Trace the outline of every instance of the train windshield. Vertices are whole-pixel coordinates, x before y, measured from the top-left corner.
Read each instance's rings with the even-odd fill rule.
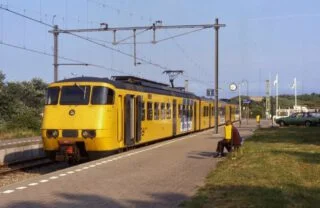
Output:
[[[114,103],[114,92],[113,90],[106,87],[98,86],[96,86],[94,87],[93,88],[91,102],[91,104],[96,105],[110,105]]]
[[[70,86],[63,86],[61,92],[60,104],[63,105],[87,105],[89,102],[90,90],[90,86],[87,86],[75,84],[76,85]]]
[[[58,103],[58,99],[60,88],[58,87],[51,87],[47,89],[46,94],[45,104],[48,105],[56,105]]]

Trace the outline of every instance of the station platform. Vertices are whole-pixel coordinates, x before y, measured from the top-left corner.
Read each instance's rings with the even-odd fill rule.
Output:
[[[150,145],[130,151],[114,155],[79,165],[14,184],[0,188],[0,198],[1,202],[0,207],[4,207],[8,208],[13,207],[39,207],[43,208],[56,207],[148,207],[177,207],[182,201],[187,200],[196,193],[197,189],[204,184],[205,178],[209,172],[215,168],[217,163],[222,159],[212,158],[218,141],[222,138],[222,134],[214,134],[214,129],[208,130],[165,141]],[[242,137],[248,138],[257,127],[255,121],[250,120],[248,124],[243,121],[241,127],[235,124],[238,128]],[[222,132],[222,127],[220,127],[218,132]]]
[[[42,141],[40,137],[28,137],[30,138],[8,139],[4,139],[0,140],[0,165],[6,165],[17,162],[28,160],[45,156],[45,154],[43,150],[43,146]]]

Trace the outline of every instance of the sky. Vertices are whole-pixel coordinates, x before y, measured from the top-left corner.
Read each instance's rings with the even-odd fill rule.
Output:
[[[240,1],[232,0],[79,0],[0,0],[0,33],[0,70],[5,73],[7,81],[23,81],[40,78],[49,83],[53,82],[53,34],[48,32],[52,28],[43,24],[57,25],[62,29],[77,29],[100,28],[100,23],[107,23],[109,27],[151,26],[154,22],[161,20],[163,25],[214,24],[215,19],[219,17],[219,23],[226,24],[219,32],[219,98],[229,98],[238,96],[238,91],[229,90],[230,83],[240,84],[241,94],[253,96],[266,96],[266,79],[271,81],[271,94],[275,93],[274,81],[278,73],[278,86],[279,94],[295,94],[291,86],[295,77],[297,78],[297,94],[312,93],[319,93],[320,37],[320,1],[314,0],[244,0]],[[189,29],[156,30],[156,40],[162,40],[155,44],[151,43],[153,36],[152,31],[145,31],[137,36],[136,56],[146,61],[134,66],[132,37],[122,42],[127,44],[112,45],[113,37],[112,32],[90,32],[78,33],[82,38],[68,34],[59,34],[59,56],[90,65],[59,65],[59,80],[76,76],[108,77],[122,75],[131,75],[169,84],[169,77],[162,72],[166,70],[181,70],[185,72],[175,79],[175,86],[184,86],[185,80],[188,80],[188,90],[200,96],[205,96],[207,88],[214,88],[215,31],[211,28],[197,31]],[[133,31],[117,31],[116,40],[121,40],[132,36]],[[63,59],[59,59],[59,64],[76,63]],[[17,15],[17,13],[29,17],[38,22]],[[85,40],[93,40],[101,45]]]

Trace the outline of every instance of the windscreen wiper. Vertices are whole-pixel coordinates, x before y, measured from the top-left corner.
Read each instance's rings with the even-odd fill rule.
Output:
[[[84,101],[86,97],[86,92],[87,88],[85,85],[83,90],[82,87],[76,83],[73,85],[76,86],[83,92],[83,97]]]

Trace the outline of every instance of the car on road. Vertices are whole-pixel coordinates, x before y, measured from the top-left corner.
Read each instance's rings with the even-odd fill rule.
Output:
[[[310,112],[300,112],[298,113],[294,113],[289,116],[276,119],[275,122],[281,126],[294,125],[302,125],[309,126],[316,125],[320,124],[320,113]]]

